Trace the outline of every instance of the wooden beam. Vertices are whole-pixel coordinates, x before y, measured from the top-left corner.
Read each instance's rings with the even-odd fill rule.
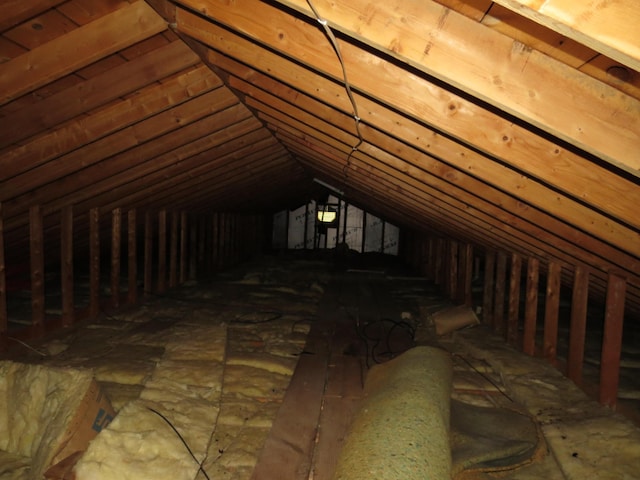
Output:
[[[617,394],[619,381],[620,361],[622,346],[626,282],[623,278],[611,274],[607,292],[606,307],[600,369],[600,382],[599,399],[600,403],[614,408],[617,401]]]
[[[116,208],[112,210],[111,251],[111,270],[110,274],[111,280],[111,303],[112,307],[117,308],[120,306],[120,284],[121,262],[121,250],[122,228],[122,212],[121,208]]]
[[[496,272],[495,292],[494,313],[494,320],[493,327],[496,332],[500,334],[505,334],[505,320],[504,316],[506,285],[507,259],[507,254],[501,251],[497,253]]]
[[[180,214],[180,254],[179,283],[182,284],[187,281],[187,269],[189,264],[187,243],[188,235],[188,220],[187,213],[183,210]]]
[[[551,363],[555,365],[557,360],[558,323],[561,283],[560,279],[561,273],[561,267],[556,263],[552,262],[548,264],[545,310],[544,328],[543,351],[543,356]]]
[[[47,84],[96,61],[167,29],[167,23],[143,1],[137,1],[71,31],[0,66],[0,106],[28,92]]]
[[[137,301],[138,286],[137,288],[137,228],[136,209],[130,209],[127,214],[128,252],[128,298],[127,300],[129,304],[135,304]]]
[[[145,212],[144,229],[144,281],[143,279],[144,286],[143,288],[145,296],[149,296],[153,290],[153,223],[151,213],[150,211]]]
[[[148,89],[136,95],[70,124],[35,138],[25,144],[10,150],[0,157],[6,165],[0,186],[9,198],[29,191],[34,187],[44,185],[62,177],[76,172],[78,163],[87,166],[166,133],[195,120],[229,105],[230,101],[237,104],[237,98],[229,100],[231,96],[227,91],[222,99],[207,98],[212,104],[188,102],[199,95],[206,95],[220,86],[222,82],[203,66]],[[138,123],[148,118],[150,123]],[[176,122],[176,116],[180,116],[180,122]]]
[[[370,0],[345,1],[318,0],[313,3],[320,15],[331,27],[445,82],[599,157],[604,158],[635,175],[639,175],[640,161],[629,153],[637,149],[640,141],[637,132],[638,128],[626,123],[631,119],[636,126],[640,117],[640,103],[635,99],[621,95],[615,89],[545,55],[517,42],[435,2],[419,0],[388,1],[371,10]],[[629,35],[635,35],[634,20],[640,23],[640,10],[629,5],[631,0],[627,0],[627,12],[632,15],[625,19]],[[306,0],[280,0],[284,4],[316,19]],[[582,4],[582,10],[590,13],[588,18],[600,18],[600,26],[613,18],[607,18],[607,9],[602,9],[602,15],[591,15],[592,7]],[[609,123],[622,108],[629,117]],[[545,3],[545,10],[549,3],[576,4],[575,0],[554,0]],[[616,138],[627,145],[610,148],[611,138]],[[640,53],[636,36],[628,45]],[[460,38],[475,38],[474,42],[460,43]],[[507,0],[502,3],[522,3],[517,0]],[[218,18],[218,9],[208,14]],[[609,26],[616,30],[619,26],[614,23]]]
[[[2,208],[2,203],[0,203],[0,352],[4,351],[7,347],[8,325],[7,296],[6,273],[4,238],[3,213]]]
[[[462,299],[465,305],[469,307],[473,307],[473,292],[472,288],[473,276],[473,268],[474,260],[473,245],[467,242],[465,245],[463,258],[464,270],[463,284],[464,288],[462,292]]]
[[[522,127],[445,90],[440,89],[426,79],[410,75],[404,69],[344,42],[341,49],[345,63],[351,66],[349,76],[351,86],[377,99],[458,139],[464,139],[476,148],[533,177],[546,180],[553,177],[555,186],[566,193],[603,210],[626,210],[630,224],[638,224],[638,220],[627,202],[610,202],[611,197],[621,197],[619,188],[611,189],[612,183],[624,183],[623,190],[631,195],[635,188],[632,183],[602,168],[594,167],[594,163]],[[313,59],[313,67],[321,73],[337,79],[342,77],[341,69],[331,48],[326,48],[327,41],[316,27],[293,21],[291,17],[263,3],[255,2],[255,16],[238,15],[227,6],[211,10],[216,18],[236,22],[235,26],[267,45],[307,64]],[[255,44],[243,40],[203,19],[179,8],[177,14],[179,31],[261,68],[269,54],[255,56]],[[597,222],[586,227],[587,231],[597,231],[599,236],[606,236],[613,223],[602,216]],[[627,232],[626,241],[619,237],[610,239],[615,244],[625,243],[625,248],[640,249],[637,233]],[[343,111],[352,112],[344,91],[330,101]],[[485,161],[469,166],[469,171],[476,173],[478,167],[497,163]],[[540,201],[558,201],[559,195],[544,198],[530,198],[536,204]],[[264,71],[272,72],[276,70],[272,63],[264,66]],[[519,196],[531,194],[524,188],[514,193]],[[579,216],[571,216],[569,222],[583,222]],[[289,71],[285,71],[286,83],[293,81]],[[496,185],[499,177],[485,179]],[[375,65],[376,76],[371,75],[371,65]],[[520,173],[519,180],[530,182]],[[277,32],[288,32],[280,39]],[[589,193],[585,194],[585,183],[589,185]],[[449,151],[444,158],[452,157]],[[594,209],[587,214],[593,217]],[[289,41],[289,36],[297,41]]]
[[[62,323],[63,327],[69,327],[73,325],[75,318],[74,289],[74,272],[73,249],[73,208],[70,204],[61,210],[61,223],[60,227],[61,235],[61,285],[62,307]]]
[[[44,245],[42,213],[40,207],[36,205],[31,207],[29,211],[30,225],[30,257],[31,287],[31,304],[32,316],[30,328],[30,336],[38,338],[45,334],[45,296],[44,273]]]
[[[158,276],[157,289],[159,293],[165,293],[167,281],[167,273],[166,269],[167,259],[167,212],[163,208],[158,214]]]
[[[43,198],[49,210],[54,210],[63,201],[71,201],[80,208],[96,204],[107,205],[111,203],[128,204],[124,199],[129,191],[145,195],[144,185],[154,185],[163,181],[170,185],[174,176],[192,171],[196,164],[201,166],[211,160],[210,154],[223,156],[239,144],[248,143],[259,138],[243,136],[249,133],[257,133],[265,137],[269,135],[243,106],[236,105],[221,112],[207,116],[191,125],[177,126],[174,120],[166,119],[176,131],[167,132],[161,124],[154,122],[144,125],[145,130],[158,132],[165,131],[165,135],[112,156],[100,157],[91,165],[77,172],[72,173],[39,188],[36,193],[32,192],[10,200],[15,214],[19,213],[29,201],[29,197]],[[172,114],[184,115],[189,113],[177,108]],[[70,193],[61,199],[56,192],[65,191]],[[214,102],[216,97],[208,96],[202,102]],[[57,171],[58,161],[50,167]],[[212,103],[208,103],[204,108],[212,108]],[[60,157],[65,160],[74,161],[68,157]],[[91,157],[96,153],[85,152]],[[202,110],[198,115],[207,115]]]
[[[572,381],[578,385],[582,385],[582,376],[586,333],[588,297],[589,285],[589,271],[583,267],[577,266],[574,273],[574,279],[572,293],[572,298],[569,345],[567,361],[567,375]]]
[[[0,32],[3,32],[45,11],[55,7],[67,0],[4,0],[2,6],[3,10],[3,14],[0,20]]]
[[[535,349],[536,329],[537,317],[539,278],[539,260],[534,257],[529,257],[527,264],[526,296],[525,307],[525,313],[523,339],[523,352],[534,357]]]
[[[178,282],[178,212],[174,210],[171,212],[170,237],[170,246],[169,279],[169,287],[174,288],[177,286]]]
[[[90,281],[89,304],[89,312],[90,318],[94,319],[98,317],[100,310],[100,268],[101,258],[100,245],[99,208],[95,207],[89,210],[89,247]]]
[[[520,294],[521,275],[522,259],[520,255],[513,253],[511,257],[510,279],[509,286],[508,313],[508,317],[506,335],[508,343],[513,346],[518,346],[519,326],[519,316]]]
[[[525,236],[530,239],[542,239],[549,233],[539,230],[538,224],[547,222],[541,219],[530,225],[522,224],[521,220],[514,217],[509,221],[499,209],[485,201],[492,193],[491,187],[478,185],[477,190],[482,190],[485,198],[472,197],[467,191],[458,190],[458,185],[466,190],[476,190],[471,184],[476,180],[464,178],[463,174],[450,172],[447,168],[434,165],[425,172],[426,166],[437,161],[402,146],[388,146],[389,139],[380,133],[363,127],[368,142],[360,147],[361,152],[370,152],[372,157],[390,165],[400,172],[422,181],[426,192],[437,190],[434,194],[434,201],[442,204],[443,200],[448,203],[462,201],[466,202],[462,208],[466,211],[477,208],[485,211],[488,215],[477,213],[473,216],[487,219],[490,224],[499,219],[530,232]],[[318,138],[340,139],[346,145],[350,145],[353,137],[345,136],[345,132],[304,112],[290,110],[284,102],[273,104],[274,100],[269,101],[280,114],[266,110],[276,115],[289,125],[300,129],[308,139],[311,135]],[[393,150],[405,158],[417,158],[422,168],[415,168],[406,165],[403,161],[388,154],[385,150]],[[261,112],[270,107],[248,98],[246,103]],[[559,246],[566,239],[558,238],[548,243]],[[496,227],[500,231],[509,232],[510,228],[505,225]],[[380,145],[380,150],[371,149],[370,142]],[[456,187],[449,182],[454,175],[457,182]],[[260,112],[259,118],[273,122]],[[320,105],[323,120],[330,117],[325,115]],[[358,151],[352,158],[356,159],[361,156]],[[490,226],[485,226],[486,230],[497,230]],[[527,209],[527,214],[534,213],[532,209]],[[501,205],[505,205],[505,201],[497,201]],[[570,250],[571,246],[567,243],[566,250]],[[448,199],[449,194],[457,200]],[[367,160],[372,165],[375,160]],[[538,230],[534,233],[531,228]],[[433,177],[429,172],[434,172]],[[340,124],[341,128],[347,128]]]
[[[636,0],[618,0],[611,2],[568,0],[493,0],[497,3],[540,24],[589,47],[627,66],[636,71],[640,71],[640,48],[637,27],[640,22],[640,9]]]
[[[194,216],[191,216],[189,222],[190,227],[189,232],[189,280],[195,280],[197,277],[198,268],[197,270],[198,258],[198,240],[199,224],[198,217]]]
[[[495,271],[496,255],[494,251],[488,250],[485,253],[483,298],[483,309],[482,314],[483,322],[488,325],[494,325],[494,305]]]
[[[457,302],[458,282],[459,253],[458,249],[459,245],[457,241],[450,239],[448,241],[448,258],[447,291],[449,298]]]
[[[581,224],[587,218],[582,214],[593,215],[593,211],[576,212],[562,211],[572,200],[540,191],[533,194],[540,186],[533,182],[529,183],[521,174],[511,171],[481,157],[475,158],[472,150],[460,151],[459,145],[452,143],[445,145],[440,142],[445,139],[425,129],[418,128],[416,124],[409,122],[403,117],[382,109],[374,102],[355,93],[356,100],[362,109],[374,113],[365,120],[374,122],[376,127],[412,144],[418,139],[422,149],[426,144],[434,156],[441,158],[458,165],[461,171],[470,172],[489,182],[500,178],[500,189],[505,189],[517,196],[511,199],[494,200],[499,204],[503,205],[511,211],[525,216],[536,212],[529,205],[538,205],[545,211],[559,213],[561,217],[571,224],[576,222]],[[273,73],[290,72],[290,76],[282,74],[282,82],[293,83],[298,90],[316,96],[326,103],[340,109],[341,88],[319,78],[301,67],[265,51],[258,59],[249,55],[253,47],[243,44],[240,38],[228,38],[229,42],[234,44],[233,54],[246,61],[252,61],[257,67]],[[256,71],[248,69],[222,55],[209,51],[210,61],[221,65],[242,77],[267,85],[267,79]],[[551,230],[562,230],[564,239],[572,238],[574,244],[585,245],[591,241],[587,238],[578,239],[574,237],[580,230],[569,228],[550,216],[545,220],[536,220],[536,224],[552,225]],[[277,92],[281,98],[301,96],[298,92],[283,84],[269,84],[268,90]],[[640,249],[635,232],[625,242],[625,248]],[[449,177],[451,181],[457,182],[464,178],[459,171],[451,171]],[[443,164],[438,165],[429,165],[429,170],[438,171],[443,169]],[[589,226],[585,224],[580,227],[584,230],[594,232],[593,225]],[[630,257],[623,264],[637,264],[637,261]],[[306,85],[317,84],[319,88],[311,90]],[[554,205],[556,201],[563,201],[564,207]],[[528,203],[529,207],[525,208],[518,198]],[[592,251],[598,251],[599,247],[588,247]],[[506,178],[514,178],[512,181],[502,182]],[[607,228],[613,224],[607,219]],[[616,242],[612,235],[610,241]],[[365,131],[365,137],[371,134]],[[622,238],[616,234],[618,241]],[[605,230],[597,228],[601,233]]]
[[[0,132],[0,148],[27,138],[46,129],[51,128],[67,120],[94,109],[142,88],[156,81],[169,76],[197,63],[200,59],[182,41],[175,41],[165,46],[159,48],[133,60],[108,70],[102,74],[63,90],[32,104],[11,113],[11,118]]]

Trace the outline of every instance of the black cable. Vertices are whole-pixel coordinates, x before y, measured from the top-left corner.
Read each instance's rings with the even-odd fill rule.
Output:
[[[163,414],[156,410],[150,407],[146,407],[151,411],[163,419],[172,429],[176,434],[186,448],[189,453],[198,465],[199,469],[203,474],[207,480],[211,480],[207,473],[204,469],[201,462],[198,461],[193,452],[183,437],[180,433],[175,427]]]
[[[493,386],[506,398],[511,402],[515,403],[513,399],[495,382],[487,375],[486,375],[475,367],[470,361],[460,354],[448,351],[453,356],[462,359],[471,369],[487,381]]]

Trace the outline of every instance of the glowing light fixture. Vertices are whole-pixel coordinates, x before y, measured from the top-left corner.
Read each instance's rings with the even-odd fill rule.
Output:
[[[330,224],[334,223],[337,219],[337,205],[330,205],[324,204],[326,205],[318,205],[317,218],[318,222],[325,224]]]
[[[335,211],[322,211],[322,210],[317,212],[317,220],[323,223],[333,223],[335,220],[337,215]]]

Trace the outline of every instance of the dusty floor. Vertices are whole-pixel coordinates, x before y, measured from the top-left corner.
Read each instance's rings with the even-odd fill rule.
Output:
[[[339,348],[334,343],[339,334],[333,331],[335,358],[330,356],[329,373],[337,371],[334,360],[355,359],[342,374],[348,382],[362,384],[368,367],[397,355],[411,343],[412,322],[424,321],[424,311],[435,311],[447,305],[432,285],[420,278],[408,276],[406,270],[379,257],[348,263],[287,256],[264,258],[208,280],[183,286],[165,295],[147,298],[141,306],[102,317],[39,343],[13,350],[11,355],[18,361],[91,368],[120,413],[120,420],[113,425],[114,436],[129,434],[126,418],[146,416],[144,428],[151,433],[135,441],[148,446],[163,428],[162,441],[174,445],[167,450],[153,451],[135,459],[141,469],[155,462],[164,467],[153,478],[225,478],[237,480],[250,479],[273,425],[284,413],[280,410],[299,358],[317,353],[306,349],[307,336],[313,324],[331,308],[337,317],[356,322],[360,330],[348,332]],[[640,479],[640,431],[628,419],[596,404],[555,369],[506,346],[482,326],[476,326],[432,341],[450,352],[454,361],[454,397],[490,404],[525,408],[539,422],[545,441],[534,461],[496,477],[518,480],[543,479]],[[100,441],[101,434],[91,447],[79,470],[89,478],[99,470],[104,478],[142,478],[139,473],[124,472],[118,465],[131,461],[125,447],[115,455],[117,438]],[[328,479],[336,452],[318,443],[304,478]],[[192,458],[175,434],[149,408],[162,412],[187,441],[197,461]],[[325,391],[324,415],[316,423],[329,421],[333,397]],[[327,290],[333,292],[332,305],[323,304]],[[494,478],[495,474],[474,472],[474,478]],[[165,466],[172,460],[179,466],[179,474]]]

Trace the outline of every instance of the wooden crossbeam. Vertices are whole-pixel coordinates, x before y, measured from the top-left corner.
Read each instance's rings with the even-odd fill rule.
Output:
[[[498,4],[585,45],[635,70],[640,72],[640,42],[638,42],[638,26],[640,22],[640,6],[636,0],[618,0],[607,2],[572,0],[547,0],[543,2],[539,0],[493,0]]]
[[[26,93],[49,83],[109,55],[167,29],[167,25],[164,19],[154,12],[152,8],[143,1],[137,1],[128,5],[23,54],[10,61],[0,65],[0,105],[4,105]]]
[[[314,5],[319,14],[334,28],[466,92],[591,153],[635,174],[640,175],[640,161],[633,153],[639,147],[640,103],[636,99],[622,95],[612,87],[587,76],[573,68],[556,61],[435,2],[420,0],[394,0],[371,6],[370,0],[351,0],[343,2],[315,0]],[[315,18],[306,0],[280,0],[285,4]],[[628,0],[630,14],[640,21],[640,8],[631,8]],[[634,25],[632,16],[625,21],[627,26]],[[616,18],[607,18],[613,25],[617,30]],[[556,0],[556,3],[577,3],[570,0]],[[609,9],[601,9],[601,14],[605,18]],[[640,52],[635,37],[632,46]],[[460,42],[461,38],[470,38],[474,41]],[[516,0],[507,0],[503,3],[521,3]],[[582,11],[592,8],[583,4]]]

